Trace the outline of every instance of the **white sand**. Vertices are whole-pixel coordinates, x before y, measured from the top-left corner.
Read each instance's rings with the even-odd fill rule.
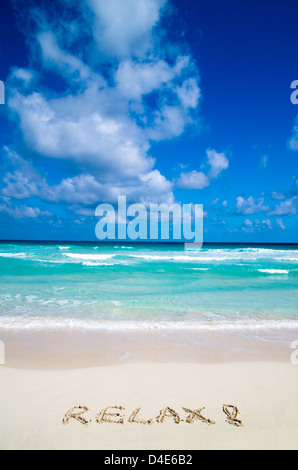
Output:
[[[207,364],[183,363],[133,363],[114,366],[106,366],[74,370],[58,371],[21,370],[0,366],[0,398],[1,406],[0,429],[0,449],[160,449],[164,450],[217,449],[298,449],[298,367],[290,363],[266,362],[248,362],[243,363]],[[165,423],[149,425],[129,423],[128,418],[135,409],[141,407],[140,419],[156,418],[166,406],[172,407],[184,421],[187,415],[181,408],[197,409],[205,407],[203,416],[215,421],[216,425],[208,425],[201,422],[175,424],[173,418],[166,418]],[[96,423],[95,416],[106,407],[115,405],[124,407],[124,424]],[[67,425],[62,424],[63,417],[70,408],[79,405],[87,406],[91,411],[84,416],[92,421],[87,427],[73,420]],[[222,410],[224,404],[237,406],[240,412],[239,417],[243,422],[244,427],[236,427],[226,423],[226,417]]]

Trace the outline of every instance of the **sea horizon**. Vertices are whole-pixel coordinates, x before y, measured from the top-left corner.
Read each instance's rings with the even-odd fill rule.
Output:
[[[153,245],[158,245],[162,244],[167,245],[178,245],[180,246],[185,245],[185,241],[176,241],[164,240],[150,241],[152,240],[144,241],[145,240],[140,241],[134,240],[135,241],[125,240],[106,240],[102,241],[90,240],[58,240],[60,239],[50,240],[38,239],[34,240],[28,239],[29,240],[17,239],[0,239],[0,243],[10,243],[33,244],[37,243],[46,244],[87,244],[96,245],[115,244],[119,243],[120,244]],[[208,245],[221,245],[223,246],[228,245],[259,246],[284,246],[298,246],[298,242],[252,242],[235,241],[231,242],[203,242],[202,247]]]

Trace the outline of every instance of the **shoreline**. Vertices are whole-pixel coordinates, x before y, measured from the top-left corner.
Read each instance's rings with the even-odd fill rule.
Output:
[[[175,330],[99,330],[68,328],[23,329],[6,329],[0,328],[0,338],[5,348],[5,366],[20,369],[38,369],[42,370],[75,369],[133,363],[185,363],[216,364],[234,362],[290,362],[293,351],[291,344],[298,339],[298,329],[268,330],[259,329],[254,331],[248,330],[187,330],[183,331]]]

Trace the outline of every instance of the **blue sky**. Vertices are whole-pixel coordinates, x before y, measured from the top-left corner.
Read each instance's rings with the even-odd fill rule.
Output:
[[[2,0],[0,20],[0,78],[6,85],[6,104],[0,106],[0,239],[95,240],[95,209],[99,203],[116,203],[118,195],[126,195],[129,202],[156,203],[191,203],[204,205],[204,241],[213,242],[297,242],[298,174],[298,106],[291,102],[291,83],[298,78],[297,56],[298,34],[297,23],[298,5],[296,1],[174,0],[79,0],[75,2],[70,0]]]

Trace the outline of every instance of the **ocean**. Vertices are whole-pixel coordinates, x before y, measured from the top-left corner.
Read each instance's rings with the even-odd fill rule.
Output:
[[[183,245],[176,244],[88,243],[42,243],[2,242],[0,246],[0,327],[5,328],[37,329],[63,327],[91,329],[186,329],[196,330],[225,329],[249,329],[274,328],[298,328],[298,245],[206,245],[196,250],[185,250]]]

